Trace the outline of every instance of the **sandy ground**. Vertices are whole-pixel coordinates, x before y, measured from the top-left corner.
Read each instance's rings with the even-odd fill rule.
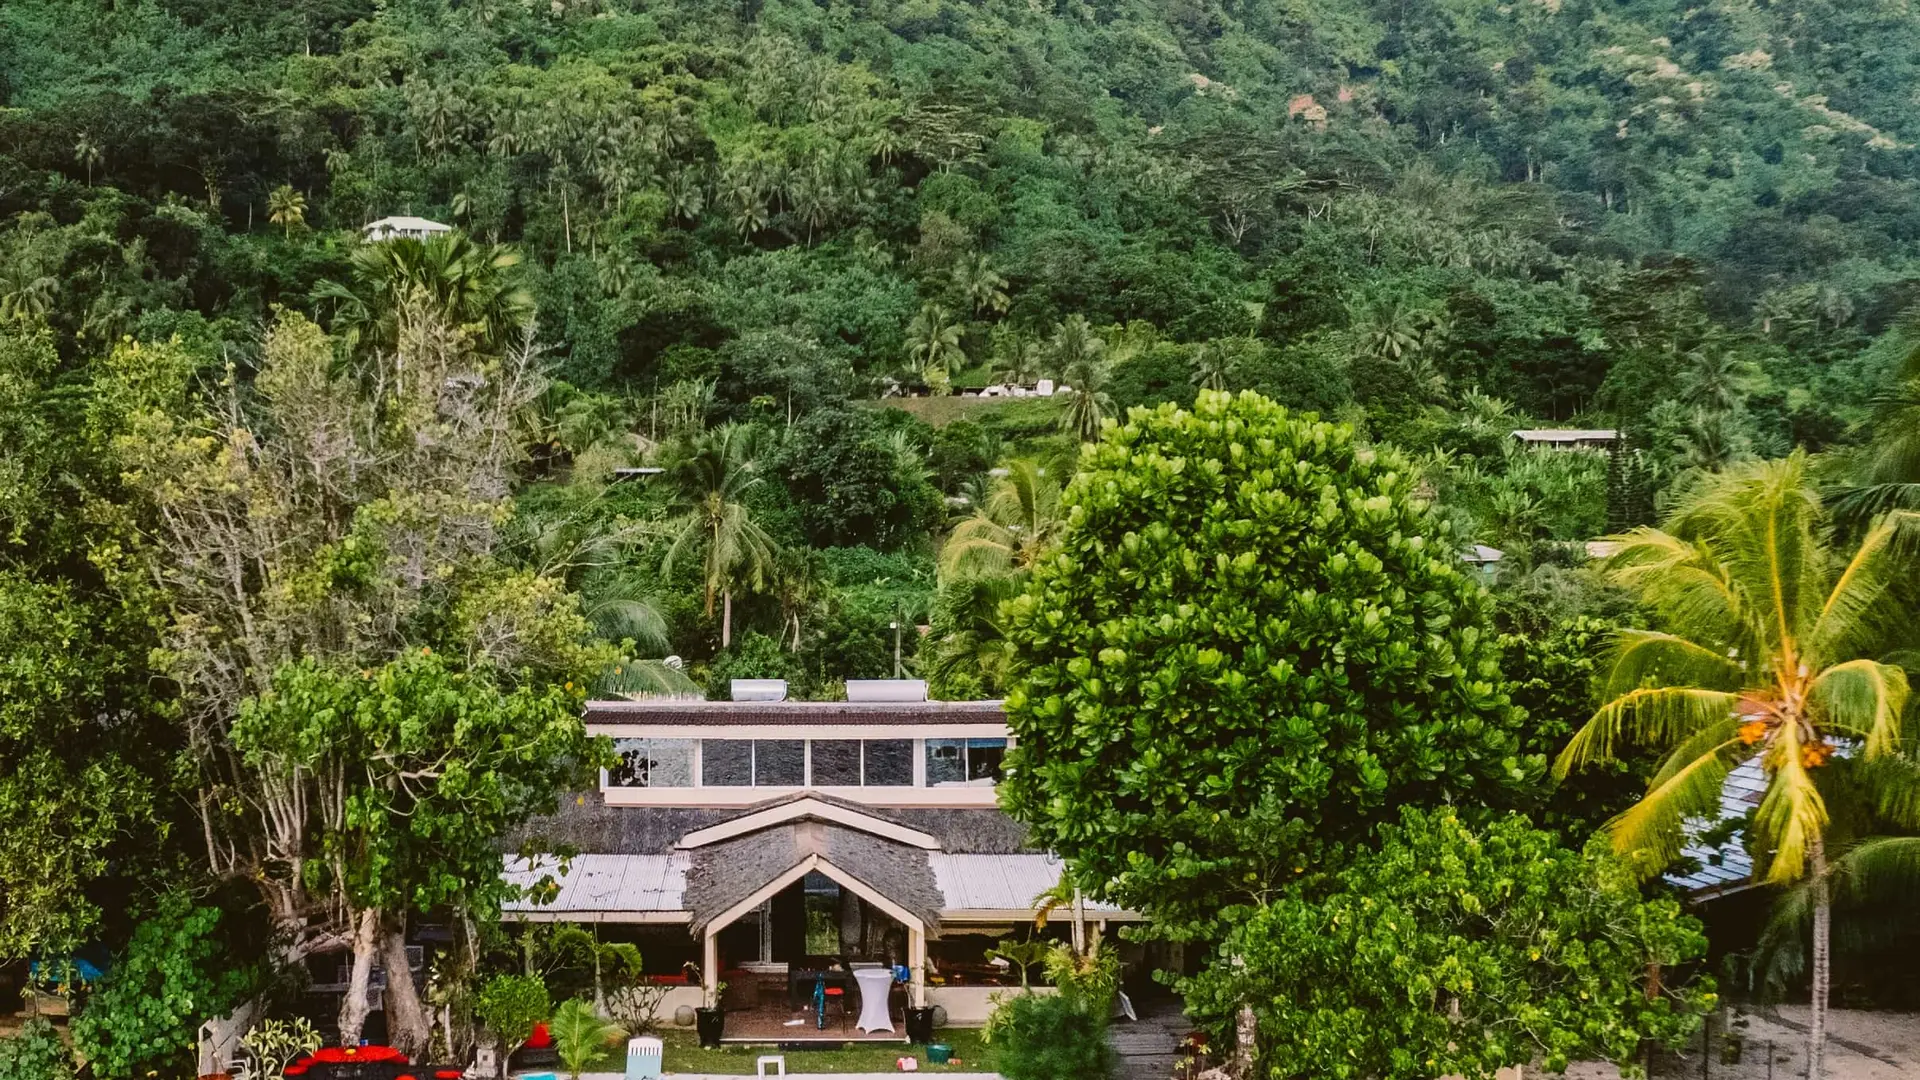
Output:
[[[1654,1062],[1653,1075],[1658,1080],[1795,1080],[1804,1077],[1806,1006],[1784,1006],[1769,1014],[1743,1014],[1736,1018],[1735,1030],[1740,1036],[1739,1062],[1725,1061],[1724,1016],[1716,1019],[1711,1034],[1713,1052],[1703,1066],[1698,1043],[1682,1054]],[[1829,1040],[1826,1057],[1826,1080],[1920,1080],[1920,1014],[1835,1010],[1829,1014]],[[1568,1070],[1568,1080],[1616,1080],[1619,1072],[1609,1065],[1582,1064]]]

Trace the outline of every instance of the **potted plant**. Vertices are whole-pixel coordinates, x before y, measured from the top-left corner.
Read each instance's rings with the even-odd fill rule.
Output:
[[[696,1026],[701,1046],[708,1048],[719,1048],[724,1031],[724,1010],[720,1004],[728,985],[722,981],[717,983],[714,992],[707,1000],[704,1006],[696,1009]]]

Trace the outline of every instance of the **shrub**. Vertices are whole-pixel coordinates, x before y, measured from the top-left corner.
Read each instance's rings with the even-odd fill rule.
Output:
[[[1104,1011],[1094,1012],[1069,997],[1023,993],[1004,1000],[996,1010],[990,1026],[991,1036],[998,1049],[996,1055],[1000,1073],[1008,1080],[1103,1080],[1116,1074],[1115,1054],[1107,1040],[1107,1023]]]
[[[70,1080],[75,1075],[72,1056],[48,1021],[36,1018],[27,1022],[16,1036],[0,1038],[0,1080]]]

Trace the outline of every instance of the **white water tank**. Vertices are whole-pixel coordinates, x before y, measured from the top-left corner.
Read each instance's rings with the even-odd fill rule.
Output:
[[[905,679],[855,680],[851,679],[846,682],[847,698],[848,702],[892,703],[924,702],[928,700],[928,683],[923,679]]]
[[[785,701],[787,694],[787,682],[781,679],[733,679],[730,683],[730,696],[734,702],[774,702]]]

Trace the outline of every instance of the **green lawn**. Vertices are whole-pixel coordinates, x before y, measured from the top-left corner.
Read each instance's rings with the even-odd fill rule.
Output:
[[[977,1029],[942,1029],[935,1038],[953,1048],[957,1063],[949,1066],[929,1064],[924,1047],[898,1043],[850,1045],[846,1049],[814,1051],[777,1051],[769,1045],[731,1045],[718,1049],[702,1049],[694,1032],[673,1029],[659,1034],[665,1043],[664,1064],[666,1073],[701,1073],[731,1075],[753,1075],[756,1057],[770,1053],[783,1053],[790,1074],[829,1073],[894,1072],[896,1059],[910,1054],[920,1060],[920,1071],[937,1075],[949,1072],[993,1072],[992,1055]],[[618,1051],[597,1068],[616,1072],[624,1067]]]

